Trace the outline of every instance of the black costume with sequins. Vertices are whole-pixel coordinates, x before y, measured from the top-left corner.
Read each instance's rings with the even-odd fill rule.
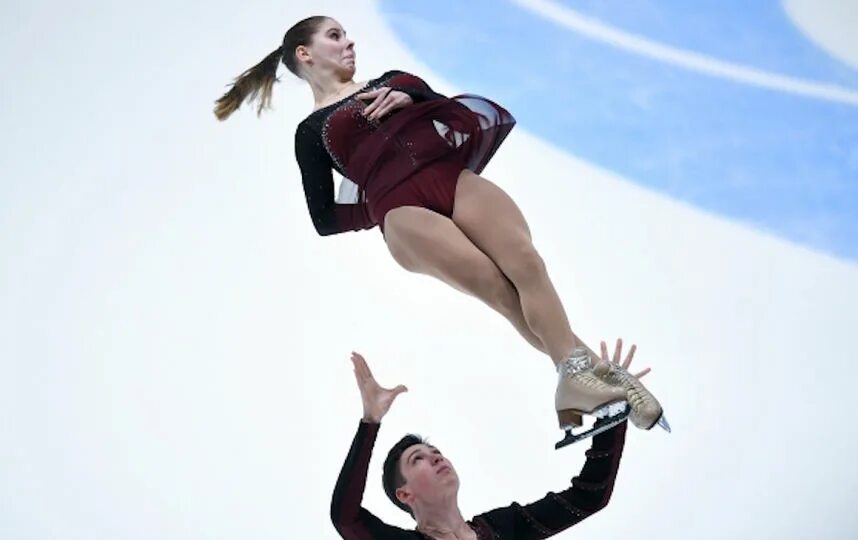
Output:
[[[371,80],[360,92],[385,87],[407,93],[414,103],[395,110],[376,121],[369,121],[362,113],[366,105],[356,97],[359,92],[312,113],[298,125],[295,138],[296,157],[300,167],[307,203],[315,227],[320,236],[370,228],[383,222],[384,214],[394,207],[409,204],[428,207],[436,211],[453,205],[448,201],[440,201],[433,207],[433,192],[450,196],[449,186],[439,190],[424,190],[429,196],[405,193],[402,186],[406,181],[419,190],[418,182],[444,182],[466,167],[479,174],[516,122],[502,107],[481,96],[465,95],[448,98],[435,92],[419,77],[400,71],[388,71],[379,78]],[[357,192],[347,205],[335,201],[332,168],[354,183]]]
[[[531,540],[548,538],[565,530],[605,507],[608,503],[613,489],[625,441],[626,422],[593,437],[591,448],[585,452],[587,459],[578,476],[572,479],[572,487],[558,493],[549,492],[544,498],[526,505],[516,503],[477,515],[468,522],[480,540]],[[415,530],[408,530],[386,524],[361,506],[371,454],[380,424],[361,422],[339,476],[331,503],[331,519],[340,536],[347,540],[426,540],[426,536]]]

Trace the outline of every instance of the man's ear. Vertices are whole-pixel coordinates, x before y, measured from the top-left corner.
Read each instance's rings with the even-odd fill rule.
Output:
[[[398,501],[407,505],[410,507],[414,499],[414,495],[407,488],[407,484],[395,490],[395,495]]]

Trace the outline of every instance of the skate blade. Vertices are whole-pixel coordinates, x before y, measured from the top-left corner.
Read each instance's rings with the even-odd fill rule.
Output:
[[[565,427],[565,437],[554,445],[556,450],[571,445],[599,434],[612,428],[627,420],[630,410],[625,402],[619,402],[602,408],[592,413],[597,419],[592,428],[581,433],[575,434],[571,426]]]
[[[669,433],[672,433],[671,428],[664,413],[662,413],[662,414],[657,422],[657,426],[658,425],[662,428]]]

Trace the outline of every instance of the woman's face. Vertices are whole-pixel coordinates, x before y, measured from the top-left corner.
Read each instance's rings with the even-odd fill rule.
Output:
[[[442,498],[457,490],[459,485],[459,478],[451,462],[446,459],[437,448],[423,444],[418,444],[407,448],[400,458],[400,469],[406,482],[397,492],[406,504],[413,505],[414,498],[426,501],[430,501]]]
[[[356,69],[356,57],[354,47],[354,42],[347,38],[346,32],[335,19],[326,19],[321,24],[314,35],[310,45],[297,48],[298,57],[309,69],[318,69],[346,75],[351,79]]]

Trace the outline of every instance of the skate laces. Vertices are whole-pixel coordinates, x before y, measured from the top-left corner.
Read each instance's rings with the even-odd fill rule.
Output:
[[[655,405],[656,401],[650,392],[644,388],[642,384],[623,367],[611,362],[609,376],[620,385],[627,389],[628,400],[634,408],[645,405]]]
[[[599,390],[606,390],[616,387],[607,383],[598,377],[591,371],[583,371],[573,375],[573,379],[580,384],[592,388]]]
[[[594,374],[592,370],[593,364],[588,352],[585,348],[581,347],[574,350],[570,357],[557,365],[557,370],[561,377],[570,379],[581,385],[599,390],[605,390],[612,387]]]

